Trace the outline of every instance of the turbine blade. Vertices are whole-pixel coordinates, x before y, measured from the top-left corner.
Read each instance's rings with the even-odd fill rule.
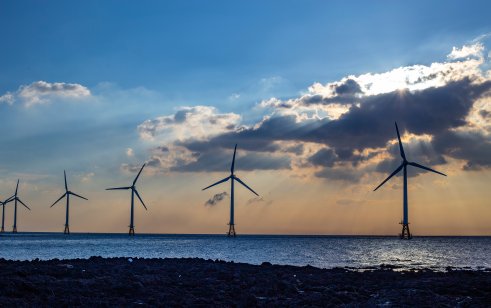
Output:
[[[395,121],[396,130],[399,144],[400,152],[401,157],[405,160],[406,160],[405,152],[404,151],[400,136],[397,124]]]
[[[237,177],[234,176],[234,179],[238,181],[241,184],[248,189],[253,193],[258,196],[259,196],[255,191],[248,186],[242,181]]]
[[[108,188],[105,190],[126,190],[132,188],[130,187],[117,187],[113,188]]]
[[[137,190],[135,188],[134,191],[136,194],[138,198],[141,202],[145,209],[146,211],[147,209],[147,208],[139,194]]]
[[[229,176],[209,186],[202,189],[203,190],[205,190],[209,188],[219,184],[225,182],[230,179],[231,176]]]
[[[428,167],[426,167],[422,165],[418,164],[414,162],[409,162],[408,164],[412,166],[416,167],[429,171],[445,176],[447,176],[446,174],[439,172]]]
[[[376,187],[373,191],[375,191],[388,181],[388,180],[396,174],[403,168],[404,164],[401,164],[397,169],[384,180],[381,184]]]
[[[51,208],[52,207],[62,199],[66,196],[66,193],[64,194],[49,207]]]
[[[66,191],[68,191],[68,185],[67,184],[66,173],[64,169],[64,173],[65,187]]]
[[[69,192],[69,194],[70,194],[83,199],[88,200],[88,199],[84,197],[79,195],[72,192]]]
[[[17,195],[19,183],[20,179],[19,181],[19,178],[16,186],[15,195]]]
[[[233,174],[234,170],[235,160],[237,145],[236,143],[234,150],[233,158],[231,166],[231,174]]]
[[[144,163],[136,177],[133,182],[133,185],[135,185],[142,171],[146,164]]]
[[[18,198],[17,197],[17,201],[18,201],[25,207],[29,210],[31,210],[29,207]]]

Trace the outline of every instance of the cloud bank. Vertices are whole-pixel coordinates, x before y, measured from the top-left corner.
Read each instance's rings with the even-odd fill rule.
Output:
[[[248,125],[241,124],[242,117],[234,113],[221,113],[213,107],[201,106],[180,108],[175,114],[162,116],[143,122],[138,128],[141,139],[160,143],[150,150],[150,162],[153,167],[164,172],[190,172],[223,171],[228,167],[234,145],[239,143],[239,155],[236,163],[240,170],[290,170],[294,172],[308,171],[318,177],[348,181],[358,181],[365,172],[386,172],[398,163],[399,157],[394,126],[394,120],[399,124],[409,159],[433,166],[442,166],[452,161],[459,161],[464,170],[477,170],[491,167],[491,76],[491,72],[484,69],[489,63],[485,46],[478,42],[461,48],[454,47],[444,62],[436,62],[429,65],[415,65],[397,68],[386,72],[347,76],[339,80],[325,84],[315,83],[302,95],[288,99],[269,98],[257,104],[256,108],[263,113],[262,119]]]

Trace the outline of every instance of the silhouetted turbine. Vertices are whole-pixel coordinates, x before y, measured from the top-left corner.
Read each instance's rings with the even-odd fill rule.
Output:
[[[126,190],[131,189],[131,205],[130,220],[129,231],[129,235],[134,235],[134,197],[135,193],[136,195],[145,209],[146,210],[148,209],[147,208],[144,203],[137,190],[136,189],[135,185],[142,171],[145,166],[145,164],[144,163],[139,172],[134,180],[132,184],[132,186],[125,187],[121,187],[109,188],[105,190]]]
[[[12,201],[14,201],[14,223],[12,232],[15,233],[17,233],[17,227],[16,223],[17,219],[17,202],[21,203],[21,204],[29,210],[32,210],[24,203],[23,203],[17,195],[18,193],[19,179],[16,186],[15,194],[6,200],[5,203],[6,204]]]
[[[230,171],[231,173],[229,176],[205,188],[202,189],[203,191],[214,186],[227,181],[230,179],[231,181],[231,194],[230,213],[229,230],[227,234],[227,236],[231,236],[235,237],[236,235],[234,224],[234,180],[238,181],[241,184],[253,193],[258,196],[260,196],[242,181],[237,177],[234,174],[234,168],[237,145],[236,143],[234,150],[233,158]]]
[[[52,207],[62,199],[66,196],[66,221],[64,230],[64,234],[70,234],[69,227],[69,199],[70,195],[72,195],[83,199],[88,200],[88,199],[72,192],[68,190],[68,188],[65,169],[64,171],[64,175],[65,187],[66,192],[57,200],[50,206],[50,208]]]
[[[8,199],[4,201],[0,201],[0,203],[2,207],[2,223],[0,232],[3,233],[5,232],[4,227],[5,210],[5,206]]]
[[[403,221],[401,222],[402,226],[402,231],[400,235],[401,239],[411,239],[412,236],[409,230],[408,215],[408,203],[407,180],[407,167],[408,165],[436,173],[441,175],[446,176],[446,175],[442,173],[414,162],[407,161],[406,157],[401,140],[398,128],[397,123],[395,123],[398,140],[400,152],[403,161],[399,167],[391,174],[379,185],[373,190],[375,191],[383,185],[392,177],[402,170],[403,170]]]

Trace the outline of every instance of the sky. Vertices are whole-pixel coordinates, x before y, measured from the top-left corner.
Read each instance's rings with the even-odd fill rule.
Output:
[[[49,208],[64,192],[63,169],[67,172],[69,189],[89,199],[70,199],[70,228],[72,232],[126,232],[129,222],[130,192],[104,190],[109,187],[130,185],[143,163],[147,164],[136,186],[149,211],[135,203],[135,231],[142,233],[225,233],[228,229],[230,188],[227,183],[202,191],[207,186],[229,175],[234,145],[238,144],[236,174],[261,197],[236,184],[236,231],[240,234],[333,234],[394,235],[400,232],[402,213],[402,176],[394,177],[375,193],[373,189],[401,164],[394,123],[398,123],[407,158],[444,173],[448,177],[409,168],[409,220],[413,235],[491,235],[491,30],[489,1],[158,1],[0,1],[0,199],[11,197],[20,178],[19,197],[32,209],[18,208],[18,231],[63,231],[65,212],[64,202]],[[5,208],[7,230],[13,225],[13,207],[11,202]]]

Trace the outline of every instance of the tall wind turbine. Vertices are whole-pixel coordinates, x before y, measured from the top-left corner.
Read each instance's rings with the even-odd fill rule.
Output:
[[[131,189],[131,203],[130,220],[129,231],[129,235],[133,235],[135,234],[134,229],[134,197],[135,193],[136,195],[141,202],[146,211],[147,209],[135,186],[136,183],[142,171],[145,166],[145,164],[144,163],[139,172],[134,180],[132,184],[132,186],[125,187],[121,187],[109,188],[105,190],[126,190]]]
[[[234,150],[233,158],[230,171],[231,171],[231,174],[227,177],[201,190],[205,190],[219,184],[228,181],[230,178],[231,182],[231,192],[230,213],[229,230],[227,234],[230,238],[230,236],[235,237],[236,235],[234,224],[234,183],[235,179],[237,181],[257,196],[260,196],[242,181],[237,177],[235,176],[234,171],[235,158],[236,154],[237,145],[236,143]]]
[[[83,199],[88,200],[88,199],[72,192],[68,190],[68,188],[65,169],[64,171],[65,189],[66,191],[58,200],[53,203],[50,207],[52,207],[62,199],[66,196],[66,221],[64,230],[64,234],[70,234],[69,227],[69,199],[70,195],[72,195]]]
[[[13,233],[17,233],[17,227],[16,223],[17,217],[17,202],[21,203],[21,204],[29,210],[32,210],[24,203],[23,203],[17,195],[18,193],[19,180],[18,180],[16,188],[15,193],[14,195],[4,202],[6,204],[12,201],[14,201],[14,218]]]
[[[391,174],[378,186],[373,190],[375,191],[388,181],[392,177],[398,173],[399,171],[403,170],[403,221],[401,222],[402,226],[402,231],[400,235],[400,239],[411,239],[412,236],[409,230],[408,215],[408,203],[407,180],[407,167],[408,165],[429,171],[445,176],[447,175],[437,171],[414,162],[409,162],[406,157],[401,140],[398,128],[397,123],[395,123],[398,140],[400,152],[403,161],[399,167]]]

